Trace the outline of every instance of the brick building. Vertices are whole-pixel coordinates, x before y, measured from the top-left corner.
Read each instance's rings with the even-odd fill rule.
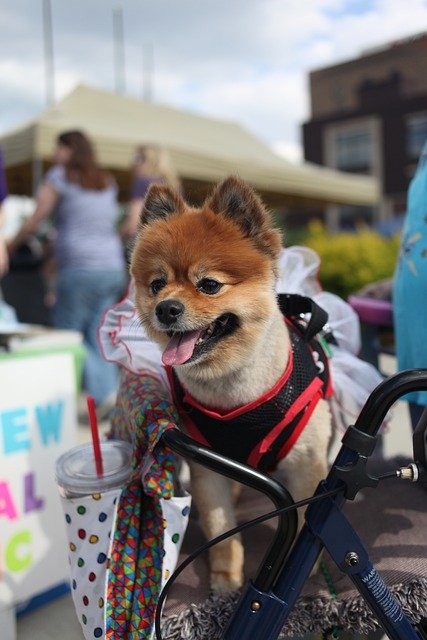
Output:
[[[407,185],[414,172],[422,145],[427,138],[427,32],[363,53],[359,58],[310,72],[311,119],[303,125],[304,156],[306,160],[353,173],[371,174],[379,178],[383,189],[378,209],[341,207],[328,209],[327,216],[329,226],[334,229],[361,217],[372,224],[405,212]]]

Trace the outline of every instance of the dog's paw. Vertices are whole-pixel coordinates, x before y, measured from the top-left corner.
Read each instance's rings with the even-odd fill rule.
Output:
[[[213,591],[224,591],[235,590],[239,588],[243,585],[243,576],[244,552],[240,537],[235,537],[226,541],[211,549],[210,562],[210,585]]]
[[[211,571],[210,578],[210,586],[212,591],[219,592],[233,591],[239,589],[243,584],[243,576],[242,572],[233,573],[226,571]]]

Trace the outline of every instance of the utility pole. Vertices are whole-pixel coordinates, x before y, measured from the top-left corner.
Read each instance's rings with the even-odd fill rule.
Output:
[[[153,91],[154,69],[154,53],[153,44],[150,42],[143,45],[142,56],[142,99],[150,103],[153,99]]]
[[[113,13],[113,23],[114,45],[114,61],[115,83],[115,89],[116,93],[125,93],[126,89],[125,82],[125,62],[124,39],[123,16],[123,9],[121,4],[114,8]]]
[[[54,72],[53,36],[52,29],[52,23],[51,0],[43,0],[43,22],[44,44],[45,73],[46,106],[52,106],[55,101]]]

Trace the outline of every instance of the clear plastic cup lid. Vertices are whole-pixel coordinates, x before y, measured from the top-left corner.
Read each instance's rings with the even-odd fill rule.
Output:
[[[60,456],[56,462],[55,471],[56,482],[68,493],[83,495],[106,491],[123,486],[131,472],[132,447],[128,442],[115,440],[100,443],[101,448],[103,467],[103,475],[100,479],[97,474],[92,444],[88,443],[73,448]]]

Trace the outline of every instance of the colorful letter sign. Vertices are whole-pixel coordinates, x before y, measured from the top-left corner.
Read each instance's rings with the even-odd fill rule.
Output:
[[[64,531],[63,518],[54,477],[55,460],[64,452],[76,444],[76,399],[73,354],[64,352],[54,354],[16,358],[0,356],[0,608],[23,602],[57,585],[68,581],[67,545]]]

